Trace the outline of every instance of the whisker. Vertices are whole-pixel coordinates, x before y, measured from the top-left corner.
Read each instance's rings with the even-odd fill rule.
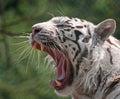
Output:
[[[61,54],[60,51],[54,41],[53,43],[54,47],[55,47],[59,54],[60,55]]]
[[[57,9],[58,13],[60,13],[60,15],[65,16],[64,12],[60,9],[58,8],[57,7],[58,11]]]
[[[45,59],[47,62],[46,68],[47,68],[53,64],[55,63],[51,63],[55,61],[52,59],[53,58],[48,55]]]
[[[53,16],[51,17],[55,17],[55,15],[49,12],[48,11],[48,15]]]
[[[49,56],[48,54],[45,58],[44,64],[46,64],[48,60],[47,56],[48,57]],[[47,41],[46,44],[45,42],[46,46],[48,46]]]
[[[54,63],[51,62],[54,62],[51,56],[49,55],[48,55],[45,60],[47,63],[47,68]],[[45,44],[51,49],[51,45],[48,43]]]
[[[25,45],[18,48],[14,51],[11,53],[14,54],[22,50],[25,46]]]
[[[30,52],[27,63],[26,67],[25,72],[27,72],[29,63],[32,62],[30,60],[33,53],[32,54],[33,50],[32,48],[30,51]]]
[[[33,51],[32,60],[31,58],[31,63],[35,62],[34,61],[35,55],[35,51],[36,50],[32,49]]]
[[[25,57],[25,54],[31,47],[28,46],[26,49],[26,46],[25,46],[23,51],[21,53],[19,57],[18,56],[18,60],[21,60],[22,57]]]
[[[24,54],[20,54],[22,55],[18,57],[14,63],[15,63],[16,66],[18,63],[19,63],[29,55],[29,51],[32,49],[27,47],[28,50],[26,51],[25,50],[25,47],[23,51],[24,51],[26,52],[23,52],[25,53],[21,52],[22,53]]]
[[[11,45],[20,45],[24,43],[28,43],[29,41],[30,40],[27,40],[17,43]]]
[[[24,57],[22,57],[18,60],[21,61],[26,58],[30,55],[30,52],[28,52],[32,50],[30,48],[27,53],[27,51],[26,51],[23,56]]]
[[[40,58],[41,56],[40,52],[37,51],[37,60],[38,58],[37,66],[38,70],[39,69],[40,63]]]
[[[29,36],[17,36],[20,38],[25,38],[29,39],[31,37]]]
[[[56,49],[53,49],[50,47],[50,50],[54,50],[53,52],[55,56],[55,59],[54,59],[57,63],[57,59],[56,56],[57,56],[55,52],[55,50]],[[53,58],[52,60],[52,57],[50,61],[52,62]],[[49,44],[47,45],[51,46]],[[53,60],[53,62],[54,62],[54,61]]]
[[[32,33],[22,33],[25,35],[19,36],[14,36],[14,38],[22,38],[29,39],[30,38],[30,34]]]
[[[18,44],[14,44],[17,45],[21,46],[16,49],[14,49],[16,50],[12,52],[12,54],[16,53],[20,51],[27,45],[29,44],[27,44],[28,40],[26,41],[21,42]],[[23,46],[23,44],[24,44],[24,45]]]

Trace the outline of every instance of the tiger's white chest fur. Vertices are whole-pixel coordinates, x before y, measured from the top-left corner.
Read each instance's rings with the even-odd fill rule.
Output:
[[[119,54],[120,48],[119,44],[120,42],[118,40],[111,36],[104,42],[104,44],[99,48],[94,48],[97,50],[94,50],[93,54],[93,58],[89,58],[82,61],[81,65],[84,67],[80,69],[79,70],[80,75],[76,78],[75,82],[75,86],[78,87],[77,91],[75,91],[75,94],[73,99],[119,99],[120,97],[120,77],[120,52]],[[91,64],[91,60],[92,61],[94,60],[93,64]],[[79,94],[80,93],[82,94]]]
[[[46,22],[36,24],[31,28],[33,29],[30,39],[31,37],[31,43],[33,47],[39,50],[42,50],[48,53],[53,59],[56,65],[57,70],[56,73],[57,74],[56,79],[51,81],[51,85],[55,88],[56,93],[59,95],[69,95],[74,99],[120,99],[120,60],[120,41],[115,38],[111,35],[115,32],[116,24],[114,20],[112,19],[108,19],[102,22],[97,25],[95,25],[90,22],[76,18],[60,17],[56,17]]]

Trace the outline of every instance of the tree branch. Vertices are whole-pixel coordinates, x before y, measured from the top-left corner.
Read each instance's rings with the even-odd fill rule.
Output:
[[[24,33],[16,33],[9,31],[4,30],[0,30],[0,33],[3,34],[8,35],[6,36],[17,37],[22,37],[20,36],[26,37],[26,38],[30,36],[30,33],[22,32]]]
[[[24,17],[18,20],[8,23],[6,23],[5,27],[13,26],[14,25],[24,22],[32,20],[36,19],[34,20],[39,19],[40,15],[38,16],[33,16],[29,17],[31,16],[27,17]]]

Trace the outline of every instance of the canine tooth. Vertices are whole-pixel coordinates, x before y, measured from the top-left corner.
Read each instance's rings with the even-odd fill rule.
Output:
[[[37,49],[37,43],[34,43],[33,48],[36,49]]]
[[[56,85],[57,86],[59,86],[57,87],[61,86],[61,82],[60,82],[56,80],[55,79]]]
[[[42,44],[40,44],[41,50],[42,52],[44,49],[44,45]]]

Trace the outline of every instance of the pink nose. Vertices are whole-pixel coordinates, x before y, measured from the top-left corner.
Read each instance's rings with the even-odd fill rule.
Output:
[[[32,29],[32,34],[34,35],[38,33],[42,30],[42,28],[38,28],[34,27]]]

